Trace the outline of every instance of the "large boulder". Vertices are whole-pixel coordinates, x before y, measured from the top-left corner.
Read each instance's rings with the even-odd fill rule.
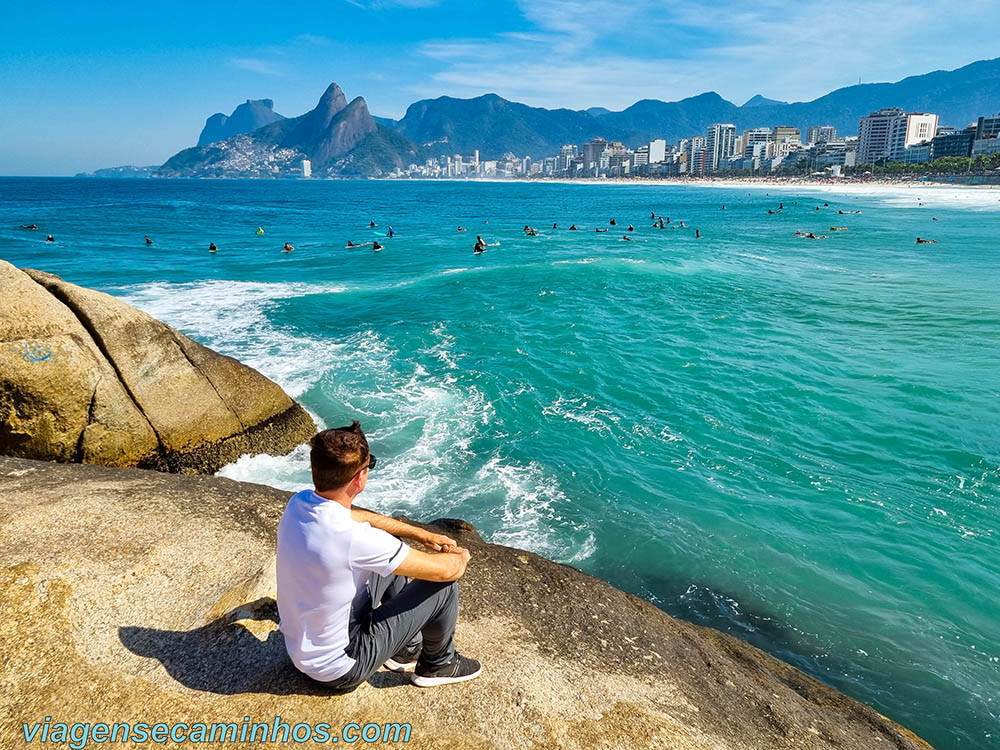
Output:
[[[277,624],[273,571],[275,528],[289,493],[225,479],[0,458],[0,747],[23,746],[23,729],[50,716],[56,722],[184,722],[263,723],[327,722],[338,735],[346,723],[411,723],[410,747],[482,750],[517,748],[610,749],[693,748],[718,750],[796,748],[927,750],[929,745],[883,716],[733,637],[673,619],[648,603],[578,571],[519,550],[484,543],[467,523],[448,521],[437,524],[472,550],[470,568],[460,584],[461,611],[457,639],[461,651],[484,661],[484,675],[470,683],[425,691],[409,686],[401,675],[381,670],[355,692],[332,696],[300,675],[289,662]]]
[[[211,473],[245,453],[286,453],[316,431],[312,420],[277,384],[233,359],[214,352],[115,297],[68,283],[54,275],[29,269],[22,271],[0,260],[0,400],[0,454],[65,462],[84,462],[109,466],[154,468],[167,471]]]

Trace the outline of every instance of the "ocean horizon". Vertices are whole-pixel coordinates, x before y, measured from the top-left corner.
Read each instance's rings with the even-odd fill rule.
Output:
[[[602,578],[678,617],[736,635],[872,707],[939,747],[987,749],[997,744],[1000,673],[1000,548],[996,522],[1000,489],[1000,266],[1000,199],[995,191],[953,187],[864,189],[782,186],[420,181],[305,181],[0,178],[0,258],[114,295],[275,380],[325,427],[360,420],[380,461],[359,504],[425,521],[444,516],[468,519],[488,541],[527,549]],[[247,456],[219,471],[220,475],[292,490],[309,486],[308,454],[302,446],[287,456]],[[474,255],[477,234],[492,246]]]

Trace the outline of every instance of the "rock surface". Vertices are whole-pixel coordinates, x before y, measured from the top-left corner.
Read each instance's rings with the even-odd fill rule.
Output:
[[[0,453],[56,461],[209,473],[247,453],[286,453],[316,431],[312,419],[276,385],[258,372],[205,347],[112,296],[68,283],[56,276],[31,269],[22,271],[0,260],[0,403]]]
[[[646,602],[572,569],[522,551],[484,543],[469,525],[454,520],[437,523],[472,550],[470,568],[460,583],[461,611],[457,640],[462,651],[484,661],[484,675],[471,683],[426,690],[410,687],[402,676],[382,671],[353,693],[329,696],[300,676],[288,661],[276,622],[272,570],[275,527],[289,493],[225,479],[0,458],[0,747],[21,745],[21,722],[52,721],[236,722],[249,721],[328,722],[336,731],[349,722],[411,722],[413,748],[523,748],[703,748],[707,749],[842,748],[927,749],[926,743],[884,717],[752,647],[721,633],[677,621]]]

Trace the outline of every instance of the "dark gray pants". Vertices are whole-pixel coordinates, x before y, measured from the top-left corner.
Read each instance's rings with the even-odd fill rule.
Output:
[[[458,612],[458,592],[456,583],[437,583],[414,579],[408,583],[405,577],[396,575],[384,576],[373,574],[369,577],[370,608],[352,616],[351,640],[346,651],[356,662],[348,673],[332,681],[319,683],[339,691],[352,690],[365,681],[389,659],[405,648],[414,651],[422,647],[419,659],[421,664],[433,668],[451,662],[455,656],[454,635]]]

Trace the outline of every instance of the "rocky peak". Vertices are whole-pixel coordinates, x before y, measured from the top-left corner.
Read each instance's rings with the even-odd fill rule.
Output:
[[[261,99],[255,100],[249,99],[236,107],[231,115],[227,116],[222,113],[217,113],[208,118],[199,138],[198,142],[199,146],[224,140],[237,135],[246,134],[271,123],[285,118],[273,111],[274,104],[272,99]]]

